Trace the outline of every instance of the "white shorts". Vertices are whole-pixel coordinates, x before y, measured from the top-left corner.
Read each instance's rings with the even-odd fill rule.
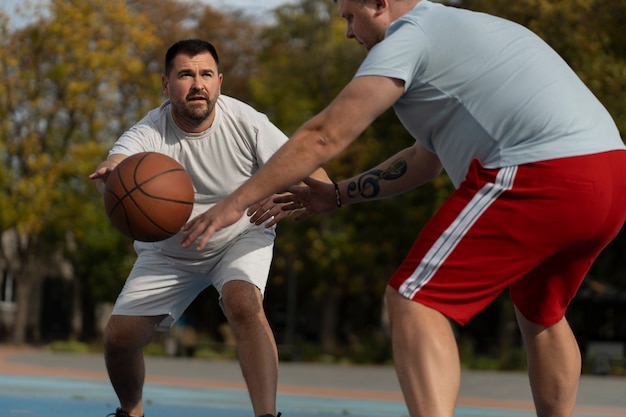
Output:
[[[244,233],[209,261],[196,266],[176,261],[176,259],[163,255],[156,247],[152,248],[148,245],[135,245],[138,257],[114,306],[112,315],[147,316],[167,315],[155,330],[166,331],[171,328],[201,291],[212,285],[216,288],[221,297],[222,289],[225,283],[236,280],[246,281],[256,286],[264,294],[273,255],[273,240],[269,240],[263,233]]]

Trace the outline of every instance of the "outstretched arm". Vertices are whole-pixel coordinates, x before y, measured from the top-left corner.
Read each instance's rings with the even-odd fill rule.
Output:
[[[436,177],[441,172],[442,167],[438,157],[416,142],[414,145],[401,151],[375,167],[351,178],[340,182],[336,186],[311,179],[305,179],[305,186],[293,186],[289,188],[290,193],[274,199],[277,203],[285,203],[284,209],[289,210],[304,209],[294,218],[299,221],[314,214],[332,211],[340,206],[373,200],[383,199],[406,192]]]

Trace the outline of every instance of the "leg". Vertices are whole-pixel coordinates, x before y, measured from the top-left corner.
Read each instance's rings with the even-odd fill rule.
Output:
[[[579,348],[569,325],[564,318],[555,325],[547,327],[531,323],[516,308],[516,314],[527,352],[530,383],[538,417],[571,417],[574,409],[581,370],[581,357]]]
[[[222,299],[225,313],[237,341],[237,350],[241,369],[249,391],[255,416],[259,416],[268,414],[276,415],[276,401],[278,366],[278,359],[277,350],[274,338],[263,309],[261,292],[256,286],[244,281],[232,281],[225,284],[222,290]]]
[[[113,315],[109,320],[105,332],[105,361],[110,380],[120,402],[120,407],[132,417],[140,417],[144,415],[142,401],[142,392],[145,373],[143,353],[142,348],[150,338],[156,325],[161,321],[163,317],[142,317]]]
[[[406,403],[411,417],[453,417],[460,383],[460,364],[456,342],[452,329],[447,318],[439,312],[402,296],[391,287],[386,288],[386,299],[391,327],[391,334],[395,366]]]

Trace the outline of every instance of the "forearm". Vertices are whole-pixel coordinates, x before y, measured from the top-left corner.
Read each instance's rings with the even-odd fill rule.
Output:
[[[441,172],[441,165],[438,159],[432,154],[419,145],[416,145],[405,149],[373,168],[351,178],[338,182],[339,197],[342,205],[346,205],[387,198],[407,192],[431,180]]]

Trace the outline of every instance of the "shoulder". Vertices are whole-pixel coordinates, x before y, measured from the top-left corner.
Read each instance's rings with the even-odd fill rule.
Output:
[[[226,113],[234,117],[246,117],[250,116],[257,117],[265,117],[265,115],[260,112],[250,105],[242,101],[232,97],[224,95],[220,95],[217,102],[217,106],[220,108]]]
[[[277,142],[282,144],[288,139],[285,135],[267,116],[250,105],[239,100],[229,96],[221,95],[218,99],[216,107],[219,109],[220,113],[219,117],[221,128],[230,130],[237,133],[253,143],[261,143],[265,144]]]
[[[165,133],[166,127],[168,122],[169,100],[167,100],[158,107],[151,110],[140,120],[124,133],[122,136],[130,136],[147,138],[158,137],[162,137]]]
[[[245,102],[229,96],[221,95],[219,96],[216,106],[221,112],[221,118],[229,123],[230,123],[240,126],[244,126],[254,130],[265,129],[269,126],[274,126],[266,115]]]
[[[158,129],[159,126],[163,125],[167,122],[168,114],[170,108],[170,104],[169,100],[166,100],[158,107],[151,110],[140,120],[133,126],[133,129],[143,129],[147,128]]]
[[[423,25],[429,20],[422,15],[428,12],[420,11],[421,1],[412,10],[393,22],[388,28],[384,39],[373,47],[370,50],[357,71],[357,76],[368,75],[382,76],[403,80],[407,86],[411,79],[425,68],[430,57],[431,43],[432,36]]]
[[[167,121],[170,110],[170,101],[171,100],[167,99],[158,107],[149,111],[144,119],[147,123],[158,124]]]

